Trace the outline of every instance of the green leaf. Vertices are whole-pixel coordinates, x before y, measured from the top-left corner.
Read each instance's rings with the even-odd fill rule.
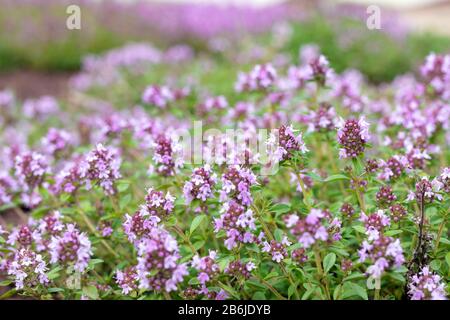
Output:
[[[194,243],[193,242],[193,246],[196,250],[200,250],[200,248],[201,248],[205,245],[205,241],[204,240],[200,240],[198,241]]]
[[[2,295],[0,296],[0,300],[3,300],[9,298],[15,294],[16,294],[17,290],[16,289],[12,289],[6,292]]]
[[[390,231],[386,231],[385,234],[388,236],[393,236],[399,234],[403,232],[402,230],[388,230]]]
[[[231,295],[235,298],[238,299],[240,299],[240,297],[238,293],[231,287],[227,285],[220,282],[219,283],[221,288],[228,292]]]
[[[323,266],[325,274],[326,273],[332,268],[335,263],[336,259],[336,255],[334,253],[330,253],[326,255],[323,261]]]
[[[270,211],[280,214],[285,213],[290,211],[291,209],[290,205],[281,203],[280,203],[278,204],[277,204],[272,207],[271,207]]]
[[[132,198],[132,195],[130,194],[128,194],[122,197],[121,198],[119,202],[119,206],[122,211],[130,202]]]
[[[440,260],[435,259],[430,262],[430,266],[433,270],[438,271],[441,267],[442,264]]]
[[[277,228],[274,232],[274,236],[276,241],[281,242],[283,238],[284,234],[282,230]]]
[[[83,287],[82,291],[84,295],[85,295],[90,298],[95,300],[98,299],[99,296],[98,291],[96,287],[92,285],[88,285],[90,286]]]
[[[64,292],[64,289],[62,288],[49,288],[48,291],[49,292],[51,293]]]
[[[288,298],[289,298],[294,295],[295,292],[297,288],[297,285],[295,284],[293,284],[289,286],[288,291]]]
[[[271,272],[264,277],[264,280],[268,280],[279,275],[278,274],[276,271],[273,271]]]
[[[445,259],[449,267],[450,267],[450,252],[448,252],[445,257]]]
[[[120,194],[121,193],[125,191],[129,188],[130,184],[130,182],[128,181],[119,181],[118,184],[117,188]]]
[[[264,289],[266,289],[266,286],[257,281],[253,280],[249,280],[245,282],[247,283],[245,284],[250,285]]]
[[[354,296],[358,296],[365,300],[368,300],[367,290],[359,285],[355,283],[347,282],[345,282],[343,288],[344,289],[343,298],[348,298]]]
[[[10,280],[5,280],[0,282],[0,286],[4,287],[7,286],[8,286],[14,282]]]
[[[59,277],[59,271],[63,270],[62,269],[62,267],[58,266],[48,272],[47,275],[48,279],[51,280],[55,279]]]
[[[311,285],[303,295],[301,298],[301,300],[308,300],[308,299],[311,295],[317,288],[317,286],[315,285]]]
[[[358,225],[351,227],[358,232],[361,233],[365,234],[366,230],[365,230],[364,226]]]
[[[323,181],[326,182],[331,182],[343,180],[350,180],[350,178],[344,175],[340,174],[334,174],[336,175],[332,175],[328,177]]]
[[[252,300],[266,300],[265,294],[262,292],[258,291],[256,292],[255,292],[252,298]]]
[[[333,298],[334,300],[338,300],[338,298],[341,298],[339,296],[341,292],[342,285],[340,284],[338,285],[337,285],[333,293]]]
[[[310,177],[314,180],[320,182],[324,181],[323,180],[322,177],[317,174],[313,172],[308,172],[310,173],[305,174]]]
[[[202,214],[203,215],[196,216],[193,220],[190,227],[190,236],[196,230],[206,217],[206,215]]]

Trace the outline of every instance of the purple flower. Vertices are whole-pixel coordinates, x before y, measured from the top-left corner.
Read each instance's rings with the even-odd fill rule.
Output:
[[[406,172],[409,167],[409,163],[407,158],[403,156],[396,155],[385,161],[381,160],[379,166],[381,168],[381,172],[378,176],[379,179],[387,181],[393,180],[398,178],[405,172]]]
[[[47,215],[43,218],[37,221],[33,225],[34,229],[32,233],[32,236],[35,243],[37,251],[40,252],[48,250],[51,242],[52,238],[60,235],[65,228],[64,224],[61,220],[62,217],[59,211],[55,211],[52,213]]]
[[[436,94],[442,96],[442,98],[447,99],[450,97],[450,55],[436,55],[435,53],[431,53],[426,59],[424,64],[421,68],[421,73],[425,80],[427,84],[429,84]]]
[[[239,260],[235,260],[235,261],[230,262],[228,266],[225,268],[224,272],[230,276],[239,279],[244,278],[242,279],[246,279],[250,278],[252,270],[256,269],[255,263],[251,262],[246,263],[246,264]]]
[[[361,263],[367,260],[370,260],[374,263],[366,269],[368,274],[375,278],[380,278],[384,271],[390,268],[401,266],[405,261],[399,239],[394,240],[392,237],[381,235],[373,241],[368,241],[364,240],[361,249],[358,251]]]
[[[446,295],[445,288],[445,284],[442,280],[440,276],[431,272],[429,266],[424,266],[419,273],[412,276],[409,280],[408,289],[408,293],[412,301],[413,300],[447,300]]]
[[[367,235],[369,240],[375,240],[379,238],[385,228],[390,225],[390,219],[383,210],[378,210],[377,212],[367,215],[362,211],[361,214],[360,220],[364,223],[366,231],[366,235]]]
[[[285,127],[284,125],[279,128],[278,133],[278,138],[272,133],[268,139],[267,144],[273,153],[272,157],[275,162],[283,161],[288,160],[292,158],[297,151],[303,154],[309,151],[304,142],[302,136],[302,132],[297,136],[294,135],[292,126]]]
[[[331,219],[330,211],[313,208],[305,218],[301,218],[297,215],[294,214],[289,216],[285,219],[286,225],[304,248],[308,248],[318,241],[335,241],[340,239],[340,221],[336,219]]]
[[[17,184],[15,180],[5,171],[0,171],[0,206],[2,206],[11,203],[14,194],[17,190]]]
[[[342,204],[340,211],[344,217],[350,218],[354,215],[355,211],[354,207],[350,204],[350,203],[346,202]]]
[[[241,73],[239,74],[238,79],[235,85],[235,90],[238,92],[248,91],[263,90],[268,90],[272,86],[273,86],[277,78],[277,75],[276,71],[271,64],[266,64],[262,65],[256,65],[249,74]]]
[[[393,192],[391,187],[389,186],[381,186],[379,190],[376,195],[376,199],[379,206],[384,208],[392,204],[397,198],[395,194]]]
[[[442,184],[442,188],[445,192],[450,193],[450,167],[447,167],[443,168],[439,177],[438,178],[439,180]]]
[[[10,234],[9,234],[7,242],[9,245],[13,245],[17,244],[20,247],[29,247],[32,245],[33,241],[33,236],[31,226],[27,225],[22,225],[22,226],[14,228]]]
[[[192,267],[198,271],[198,274],[197,278],[202,285],[206,284],[206,282],[210,281],[214,276],[218,274],[219,269],[219,265],[215,261],[217,255],[217,251],[210,250],[209,255],[201,258],[196,254],[192,259]]]
[[[47,265],[40,254],[37,254],[30,249],[23,248],[15,252],[14,257],[7,270],[8,275],[13,276],[16,288],[19,290],[26,288],[27,289],[33,289],[39,285],[37,284],[46,285],[50,282],[47,277],[46,272],[48,270]]]
[[[127,236],[129,241],[137,245],[137,243],[148,235],[153,228],[157,225],[160,220],[159,216],[153,215],[155,216],[150,216],[146,210],[141,210],[137,212],[132,216],[125,214],[125,220],[123,226],[124,231]]]
[[[304,120],[308,126],[308,132],[324,132],[333,130],[336,126],[336,112],[334,108],[330,104],[326,103],[320,103],[318,110],[311,110],[309,114],[305,118]]]
[[[169,103],[174,100],[174,95],[172,91],[168,87],[164,86],[161,87],[156,85],[151,85],[146,88],[142,95],[142,101],[148,104],[153,105],[161,109],[166,108]]]
[[[119,170],[121,164],[121,160],[117,151],[111,148],[104,147],[100,142],[93,150],[88,153],[81,165],[80,170],[80,177],[86,180],[86,186],[89,190],[93,182],[96,183],[104,190],[105,194],[110,195],[115,193],[114,181],[121,177]]]
[[[51,259],[50,263],[59,263],[67,265],[73,265],[76,271],[83,272],[87,267],[92,254],[91,247],[91,243],[85,233],[81,233],[75,226],[74,224],[68,224],[59,236],[53,236],[49,245]]]
[[[364,120],[364,116],[358,120],[350,119],[345,121],[341,119],[341,121],[338,127],[338,141],[341,146],[340,153],[340,158],[355,158],[364,152],[367,143],[370,138],[369,131],[369,124]]]
[[[407,215],[407,211],[406,208],[399,204],[395,204],[390,207],[390,209],[391,217],[394,222],[398,222]]]
[[[20,185],[24,191],[32,191],[43,183],[46,174],[50,172],[47,160],[43,155],[36,152],[31,152],[27,151],[15,157],[15,173],[17,178]]]
[[[138,288],[138,277],[136,271],[136,267],[132,266],[134,267],[129,267],[122,271],[117,269],[115,277],[116,278],[116,282],[121,289],[123,294],[126,295],[130,294],[133,290],[137,290]]]
[[[69,147],[73,142],[73,138],[70,133],[64,130],[54,128],[50,128],[46,136],[42,138],[41,142],[45,153],[53,156],[63,151]]]
[[[54,97],[48,96],[43,96],[37,99],[29,99],[24,102],[23,107],[23,111],[25,116],[29,118],[34,118],[45,119],[50,115],[54,114],[59,111],[59,105],[57,101]]]
[[[239,242],[246,243],[252,243],[255,241],[255,237],[251,232],[256,229],[255,221],[252,210],[246,208],[234,200],[231,200],[223,205],[221,217],[214,219],[215,229],[215,233],[223,229],[226,233],[225,247],[230,250],[238,245]]]
[[[139,288],[147,290],[153,290],[158,292],[163,291],[169,292],[177,289],[177,284],[183,281],[184,276],[188,274],[186,263],[177,263],[180,256],[177,242],[166,230],[156,227],[151,229],[147,237],[142,240],[138,245],[138,263],[136,267],[139,283]]]
[[[278,263],[279,263],[284,259],[288,257],[287,249],[286,248],[291,245],[291,243],[287,238],[285,235],[280,243],[274,240],[272,240],[269,242],[265,241],[262,243],[263,247],[260,251],[270,253],[272,257],[272,260]]]
[[[216,175],[211,169],[208,164],[203,167],[194,169],[192,174],[190,180],[186,182],[183,188],[183,193],[187,204],[191,203],[193,199],[198,199],[204,203],[209,197],[210,199],[213,195],[213,189],[217,181]]]
[[[232,166],[229,166],[225,172],[222,177],[222,188],[220,194],[220,199],[223,203],[229,199],[233,199],[238,202],[245,206],[249,206],[253,201],[250,191],[250,186],[257,184],[256,177],[251,170],[236,165]]]
[[[163,176],[172,176],[177,173],[179,168],[183,166],[182,150],[182,146],[177,142],[175,137],[170,136],[167,134],[159,134],[156,138],[153,144],[154,154],[153,159],[157,167],[156,171]]]
[[[73,194],[78,190],[82,181],[82,177],[83,159],[79,157],[74,158],[76,159],[66,162],[61,170],[54,176],[55,180],[54,184],[50,186],[52,192],[56,195],[64,193]]]

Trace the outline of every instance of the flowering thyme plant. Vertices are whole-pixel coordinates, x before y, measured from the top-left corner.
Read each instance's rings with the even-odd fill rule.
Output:
[[[146,44],[135,44],[87,60],[83,72],[74,78],[70,90],[75,98],[61,101],[49,96],[21,101],[9,91],[0,91],[0,274],[3,298],[20,295],[44,299],[421,299],[447,299],[450,264],[448,218],[450,211],[450,55],[430,54],[416,76],[402,76],[380,88],[368,83],[357,69],[338,72],[314,44],[301,49],[299,62],[278,54],[274,51],[241,46],[238,51],[225,46],[220,53],[234,62],[223,67],[218,59],[199,54],[187,46],[169,48],[166,53]]]

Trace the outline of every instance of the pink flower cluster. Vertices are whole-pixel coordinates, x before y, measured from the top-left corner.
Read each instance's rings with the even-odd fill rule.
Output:
[[[137,246],[138,254],[138,262],[136,266],[136,271],[140,289],[155,291],[159,292],[164,291],[169,292],[177,289],[177,284],[182,281],[184,277],[188,274],[186,263],[177,263],[180,257],[178,245],[177,242],[165,229],[158,227],[153,227],[146,236],[141,240]]]
[[[214,219],[215,228],[214,232],[218,232],[223,229],[226,233],[225,247],[230,250],[238,245],[239,242],[246,243],[251,243],[255,241],[255,237],[252,232],[256,227],[253,212],[251,209],[246,209],[244,206],[233,200],[231,200],[222,206],[222,213],[220,217]]]
[[[192,267],[196,269],[198,272],[197,278],[201,285],[205,285],[207,282],[211,281],[214,276],[218,274],[219,270],[219,266],[215,260],[217,256],[217,252],[211,249],[208,256],[202,257],[195,255],[192,260]]]
[[[297,136],[294,135],[292,126],[287,126],[289,127],[283,125],[278,129],[278,138],[272,133],[269,138],[267,143],[273,153],[272,157],[272,161],[276,162],[288,160],[292,158],[295,154],[297,152],[304,154],[309,151],[304,142],[302,136],[302,132]]]
[[[294,213],[286,218],[286,225],[304,248],[308,248],[319,241],[338,241],[341,237],[340,233],[341,223],[339,219],[332,219],[330,212],[328,210],[324,210],[313,208],[305,218],[301,218]]]
[[[60,235],[52,237],[49,247],[51,258],[50,263],[56,263],[58,262],[64,265],[73,265],[74,269],[79,272],[83,272],[87,268],[90,258],[93,254],[91,250],[91,243],[86,234],[79,231],[74,224],[67,224]]]
[[[237,92],[263,90],[268,90],[274,84],[277,79],[277,73],[271,64],[265,64],[263,65],[256,65],[253,69],[249,74],[241,73],[239,74],[238,79],[235,85],[235,89]]]
[[[156,227],[159,222],[170,215],[173,211],[175,198],[168,191],[164,196],[163,192],[154,190],[153,188],[149,188],[145,197],[145,203],[141,205],[140,209],[132,216],[126,214],[124,223],[123,224],[123,228],[128,238],[128,240],[136,245],[151,232],[154,227]]]
[[[209,198],[213,197],[214,187],[217,181],[216,175],[208,164],[203,167],[194,169],[189,181],[186,182],[183,188],[183,193],[187,204],[191,203],[194,199],[198,199],[199,201],[204,202]]]
[[[341,119],[340,123],[338,125],[338,141],[341,146],[340,153],[340,158],[356,158],[364,152],[366,145],[370,138],[369,131],[369,124],[365,121],[364,116],[358,120],[350,119],[345,121]]]
[[[104,191],[108,195],[114,194],[116,191],[114,186],[114,182],[121,177],[119,170],[121,164],[121,160],[117,151],[111,148],[104,147],[100,142],[92,151],[90,151],[81,165],[80,170],[80,177],[86,180],[86,185],[87,189],[90,189],[91,185],[97,183]]]
[[[403,264],[405,260],[403,254],[403,250],[400,244],[400,240],[380,234],[374,241],[368,240],[370,241],[364,240],[362,244],[361,248],[358,252],[359,254],[360,262],[364,262],[367,260],[371,260],[373,264],[367,268],[367,274],[375,278],[380,278],[384,271],[390,268],[399,267]]]
[[[229,199],[233,199],[238,202],[245,206],[251,205],[253,201],[250,191],[250,187],[257,184],[256,177],[251,170],[237,165],[229,166],[225,172],[222,177],[222,188],[220,192],[220,199],[223,203]]]
[[[419,273],[412,276],[409,280],[408,289],[408,293],[412,300],[446,300],[445,284],[442,281],[440,276],[431,272],[429,266],[424,266]]]

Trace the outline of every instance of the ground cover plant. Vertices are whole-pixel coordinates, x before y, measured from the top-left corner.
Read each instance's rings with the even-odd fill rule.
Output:
[[[60,99],[48,96],[20,101],[11,90],[0,91],[0,276],[5,290],[1,297],[23,296],[41,299],[405,299],[447,299],[450,264],[448,219],[450,202],[450,54],[432,52],[420,63],[390,82],[375,86],[357,69],[335,71],[319,45],[309,43],[293,51],[294,32],[288,24],[279,24],[261,43],[229,42],[220,36],[209,39],[210,50],[199,51],[183,43],[160,49],[148,43],[132,43],[99,55],[86,55],[80,72],[72,78],[68,95]]]

